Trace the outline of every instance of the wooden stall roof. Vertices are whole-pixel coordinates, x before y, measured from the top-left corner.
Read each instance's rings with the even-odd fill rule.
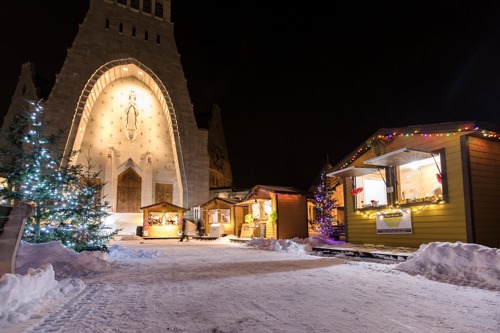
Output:
[[[172,204],[168,202],[160,202],[158,203],[153,204],[146,206],[140,207],[141,210],[153,210],[165,212],[176,212],[180,210],[184,211],[188,211],[188,209],[178,206]]]
[[[296,188],[290,187],[279,186],[261,185],[257,185],[252,188],[246,196],[242,198],[241,203],[243,203],[246,201],[257,199],[270,199],[269,193],[283,194],[306,195],[305,191]]]
[[[238,200],[227,198],[216,197],[199,206],[205,208],[216,208],[214,209],[223,208],[229,208],[233,206],[240,201]]]
[[[447,132],[453,133],[454,132],[469,131],[473,132],[470,135],[481,137],[489,136],[491,134],[500,134],[500,127],[496,125],[484,122],[470,121],[457,121],[455,122],[438,123],[422,125],[411,125],[406,127],[390,128],[381,128],[372,135],[367,140],[381,136],[391,135],[396,138],[401,135],[410,134],[420,135]],[[369,149],[365,141],[343,159],[333,166],[333,170],[339,170],[344,168],[348,165],[353,162],[353,158],[355,159],[363,154],[363,152]]]

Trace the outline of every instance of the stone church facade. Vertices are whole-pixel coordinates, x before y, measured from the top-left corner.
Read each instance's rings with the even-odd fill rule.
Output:
[[[174,38],[173,24],[170,20],[170,0],[90,0],[89,10],[68,53],[65,61],[45,104],[45,113],[51,127],[64,130],[64,139],[60,143],[59,149],[67,154],[73,151],[79,151],[73,163],[87,165],[87,159],[101,171],[105,200],[111,203],[111,211],[126,219],[126,214],[136,214],[140,212],[140,207],[164,201],[186,208],[198,206],[209,200],[210,174],[217,174],[225,185],[232,185],[232,178],[224,138],[221,125],[220,112],[215,113],[210,124],[218,128],[212,130],[198,128],[180,58]],[[22,100],[40,98],[32,64],[24,64],[21,75],[8,112],[4,120],[3,131],[7,128],[17,112],[21,110]]]

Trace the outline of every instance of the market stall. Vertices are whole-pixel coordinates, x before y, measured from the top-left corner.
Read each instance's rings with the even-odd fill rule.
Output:
[[[255,185],[237,206],[246,207],[247,214],[243,217],[245,222],[241,227],[240,238],[246,238],[257,237],[277,239],[284,239],[297,237],[302,238],[308,238],[307,203],[307,199],[305,193],[301,190],[290,187],[259,185]]]
[[[243,221],[243,209],[234,205],[240,201],[227,198],[216,197],[201,205],[202,215],[202,229],[207,231],[209,237],[220,237],[225,234],[232,234],[236,235],[236,226],[241,224]]]
[[[143,214],[143,223],[142,238],[177,238],[181,236],[182,220],[183,216],[187,209],[177,206],[167,202],[160,202],[152,205],[141,207]]]
[[[433,242],[470,242],[497,248],[500,244],[500,225],[497,218],[498,202],[493,196],[500,188],[500,177],[498,171],[500,164],[499,127],[492,124],[472,122],[451,122],[396,128],[381,128],[349,155],[338,162],[327,176],[343,178],[345,214],[349,244],[373,244],[389,246],[418,247],[422,244]]]

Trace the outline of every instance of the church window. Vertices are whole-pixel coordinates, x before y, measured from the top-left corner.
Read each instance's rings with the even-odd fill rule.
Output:
[[[132,7],[130,8],[137,9],[138,11],[139,7],[139,0],[131,0],[130,6]]]
[[[109,29],[110,25],[110,21],[109,18],[106,18],[105,24],[105,28],[108,29]]]
[[[162,18],[163,16],[163,7],[162,3],[156,2],[155,5],[155,16],[158,17]]]
[[[151,13],[151,8],[152,8],[151,4],[151,0],[144,0],[143,3],[143,12],[150,13]]]
[[[119,32],[122,33],[123,33],[123,23],[120,23],[119,26]]]
[[[155,202],[167,202],[172,203],[173,191],[173,184],[156,183],[155,186]]]

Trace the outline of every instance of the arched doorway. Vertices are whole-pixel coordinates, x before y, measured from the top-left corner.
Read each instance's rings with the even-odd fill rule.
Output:
[[[131,168],[129,168],[118,176],[118,185],[117,198],[116,213],[136,213],[140,212],[141,202],[141,188],[142,178]]]

